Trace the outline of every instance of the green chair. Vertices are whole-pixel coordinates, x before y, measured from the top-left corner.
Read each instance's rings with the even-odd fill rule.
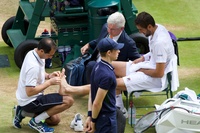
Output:
[[[172,76],[170,71],[168,74],[167,72],[167,83],[168,81],[167,89],[166,87],[163,91],[159,92],[151,92],[147,90],[133,91],[130,93],[128,97],[126,97],[126,102],[127,106],[130,98],[130,100],[133,99],[133,94],[136,92],[143,93],[139,96],[154,96],[152,97],[157,96],[166,96],[167,100],[168,98],[172,98],[173,97],[173,93],[171,89],[171,84]],[[154,107],[154,105],[150,106],[152,105],[148,106],[139,106],[140,108],[144,108],[142,107],[147,108]],[[128,105],[127,108],[128,110]]]
[[[168,98],[172,98],[173,97],[172,86],[171,82],[172,80],[172,75],[171,73],[173,72],[168,72],[166,78],[167,76],[167,80],[168,84],[167,86],[163,91],[159,92],[151,92],[147,90],[133,91],[129,94],[130,95],[126,97],[126,105],[128,110],[129,104],[130,101],[134,102],[133,101],[133,94],[136,92],[143,93],[139,96],[142,97],[149,97],[153,96],[151,97],[162,96],[166,96],[167,100]],[[135,104],[136,109],[138,108],[142,108],[146,109],[149,108],[155,108],[154,104],[152,105],[142,105],[136,106]],[[136,117],[139,117],[143,115],[144,114],[140,114],[136,113]],[[132,118],[132,113],[130,117]],[[133,127],[132,123],[131,126],[132,127]]]

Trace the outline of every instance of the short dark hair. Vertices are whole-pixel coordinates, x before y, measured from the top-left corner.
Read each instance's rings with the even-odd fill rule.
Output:
[[[53,39],[49,38],[44,38],[40,40],[37,48],[39,49],[37,50],[43,49],[45,53],[49,53],[52,49],[56,50],[57,48],[56,44]]]
[[[153,26],[154,28],[155,24],[155,20],[154,19],[149,13],[145,12],[142,12],[138,14],[135,20],[135,24],[141,26],[143,28],[147,28],[149,24]]]

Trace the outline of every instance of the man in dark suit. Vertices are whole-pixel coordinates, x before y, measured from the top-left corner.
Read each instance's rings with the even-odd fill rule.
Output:
[[[97,63],[100,59],[99,52],[96,48],[97,45],[100,40],[107,37],[111,38],[115,41],[119,43],[124,43],[124,47],[120,50],[120,53],[118,57],[117,61],[123,61],[134,60],[140,57],[140,55],[138,52],[135,41],[127,35],[127,34],[124,29],[125,24],[125,20],[124,16],[120,13],[119,12],[115,12],[108,17],[107,22],[107,23],[103,25],[102,29],[98,38],[89,42],[90,43],[85,44],[81,49],[81,53],[84,54],[91,48],[92,50],[93,48],[93,53],[91,59],[91,61],[95,61],[96,62],[90,63],[90,61],[86,67],[87,71],[88,70],[90,65],[93,66],[93,63],[96,63],[97,60]],[[90,75],[91,72],[87,73],[86,72],[87,78],[91,76]],[[88,81],[91,79],[87,79]],[[92,68],[91,66],[90,69]]]

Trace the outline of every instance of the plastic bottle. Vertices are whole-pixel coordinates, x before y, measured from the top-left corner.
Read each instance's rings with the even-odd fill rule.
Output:
[[[65,60],[64,50],[64,46],[59,46],[58,48],[59,58],[60,56],[61,65],[63,65]]]
[[[71,46],[68,45],[64,47],[64,61],[66,59],[68,54],[70,54],[71,50]]]
[[[136,121],[136,108],[133,103],[133,101],[130,101],[130,104],[128,110],[128,122],[130,125],[134,125]]]
[[[44,30],[41,35],[41,37],[50,37],[50,35],[47,29],[44,29]]]

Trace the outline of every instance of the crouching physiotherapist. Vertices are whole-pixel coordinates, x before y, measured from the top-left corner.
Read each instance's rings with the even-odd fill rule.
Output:
[[[55,42],[50,38],[44,38],[40,40],[39,45],[35,49],[28,52],[23,62],[21,69],[16,93],[16,97],[18,102],[18,106],[16,106],[16,110],[14,114],[13,123],[14,128],[21,128],[21,121],[27,116],[31,116],[32,113],[32,118],[29,122],[28,125],[32,128],[36,130],[41,133],[50,133],[54,132],[54,128],[49,127],[48,125],[57,125],[60,121],[58,114],[63,111],[71,107],[74,101],[72,97],[68,96],[63,96],[58,93],[44,94],[44,90],[46,90],[49,86],[56,85],[60,85],[62,76],[65,76],[59,71],[57,71],[49,74],[45,72],[45,59],[52,58],[57,48]],[[45,120],[45,122],[41,121]]]

